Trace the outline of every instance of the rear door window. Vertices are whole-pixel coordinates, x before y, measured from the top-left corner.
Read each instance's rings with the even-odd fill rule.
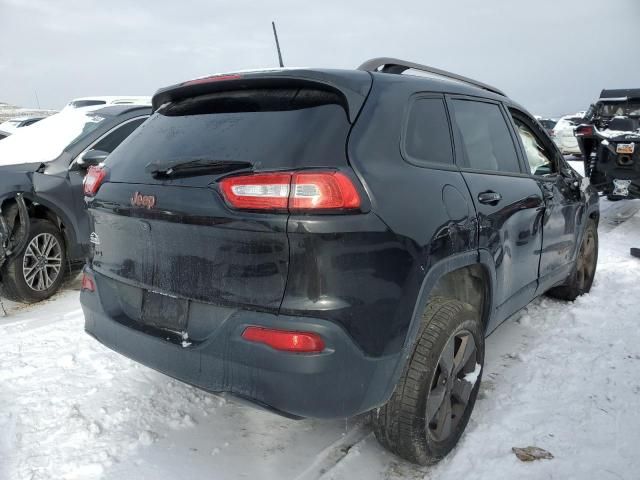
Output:
[[[113,152],[123,141],[145,121],[149,117],[144,117],[131,120],[120,125],[107,134],[94,145],[91,148],[109,153]]]
[[[509,128],[498,104],[478,101],[455,99],[451,103],[457,129],[461,140],[461,149],[465,165],[469,168],[477,170],[510,173],[522,173],[516,149]]]
[[[406,125],[403,144],[405,157],[412,163],[420,165],[427,165],[432,163],[453,165],[453,154],[452,143],[448,119],[443,98],[416,98],[411,105]]]

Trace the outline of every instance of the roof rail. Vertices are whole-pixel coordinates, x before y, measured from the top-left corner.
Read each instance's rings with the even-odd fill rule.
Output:
[[[472,85],[491,92],[504,96],[506,96],[504,92],[494,87],[476,80],[443,70],[437,68],[388,57],[379,57],[366,61],[358,67],[358,70],[373,72],[377,72],[397,74],[401,74],[405,71],[411,69],[420,71],[451,79]]]

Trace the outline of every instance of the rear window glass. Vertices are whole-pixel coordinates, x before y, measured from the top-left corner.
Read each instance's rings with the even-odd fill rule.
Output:
[[[409,160],[415,163],[430,163],[453,164],[453,158],[451,136],[444,101],[438,98],[419,98],[413,102],[409,112],[404,142],[405,153]]]
[[[75,108],[89,107],[90,106],[105,105],[106,103],[105,101],[99,100],[78,100],[80,101],[75,101],[71,102],[71,106]]]
[[[345,146],[350,125],[340,96],[334,93],[310,89],[261,89],[217,93],[185,100],[160,109],[129,138],[126,149],[116,149],[106,162],[119,168],[111,172],[113,177],[140,179],[146,165],[195,160],[237,161],[250,163],[256,171],[263,170],[321,166],[328,167],[346,164]]]

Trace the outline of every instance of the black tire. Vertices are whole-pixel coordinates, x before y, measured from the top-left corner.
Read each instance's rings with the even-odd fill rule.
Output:
[[[562,300],[573,301],[579,296],[589,292],[592,286],[596,271],[598,256],[598,237],[597,226],[595,220],[589,219],[586,225],[575,266],[566,284],[553,288],[546,293],[550,296]]]
[[[484,335],[479,313],[469,305],[453,299],[437,298],[431,301],[424,312],[415,347],[392,396],[387,404],[371,413],[371,421],[376,438],[384,447],[408,461],[423,465],[435,464],[454,448],[468,423],[479,389],[484,359]],[[473,340],[475,347],[474,355],[460,365],[460,369],[456,374],[456,352],[462,359],[464,347],[470,345],[469,339]],[[453,375],[447,375],[441,364],[446,355],[445,348],[450,346],[453,340]],[[451,416],[449,433],[438,438],[439,420]],[[458,401],[457,393],[447,391],[449,382],[456,386],[454,390],[462,388],[467,399],[466,404]],[[473,383],[463,377],[475,371],[477,375]],[[439,400],[438,391],[444,390],[442,404],[436,409]],[[434,406],[428,411],[429,404]],[[447,411],[446,402],[450,402]],[[477,365],[481,368],[478,374]]]
[[[34,303],[49,298],[59,290],[65,279],[67,260],[65,244],[61,233],[56,226],[47,220],[33,219],[30,226],[29,237],[22,251],[10,257],[2,268],[2,278],[0,282],[0,295],[10,300],[23,303]],[[48,267],[29,269],[40,261],[32,255],[34,246],[38,249],[38,244],[33,244],[34,240],[40,242],[55,239],[59,248],[59,262],[51,260]],[[35,272],[36,279],[32,278],[34,269],[44,273]],[[39,243],[44,248],[49,248],[49,244]],[[58,271],[52,266],[59,263]],[[30,273],[29,278],[25,278],[25,272]],[[53,245],[51,251],[58,252]],[[41,283],[37,280],[41,278],[43,279]],[[56,252],[53,256],[58,257]]]

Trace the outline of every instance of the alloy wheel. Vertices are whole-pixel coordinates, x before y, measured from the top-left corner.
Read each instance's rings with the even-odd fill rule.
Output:
[[[463,330],[456,333],[449,338],[440,356],[430,389],[427,395],[426,404],[426,414],[427,432],[434,440],[440,442],[449,438],[455,431],[464,414],[477,378],[464,378],[475,371],[477,362],[477,347],[473,336],[469,331]]]
[[[585,236],[581,245],[576,267],[578,288],[582,291],[586,291],[590,282],[594,275],[596,266],[595,263],[596,256],[595,238],[594,233],[590,230],[586,230]]]
[[[62,248],[57,238],[53,235],[49,233],[41,233],[33,238],[29,243],[26,249],[23,259],[23,273],[24,279],[28,287],[35,291],[44,291],[49,289],[53,285],[60,275],[62,267]]]

